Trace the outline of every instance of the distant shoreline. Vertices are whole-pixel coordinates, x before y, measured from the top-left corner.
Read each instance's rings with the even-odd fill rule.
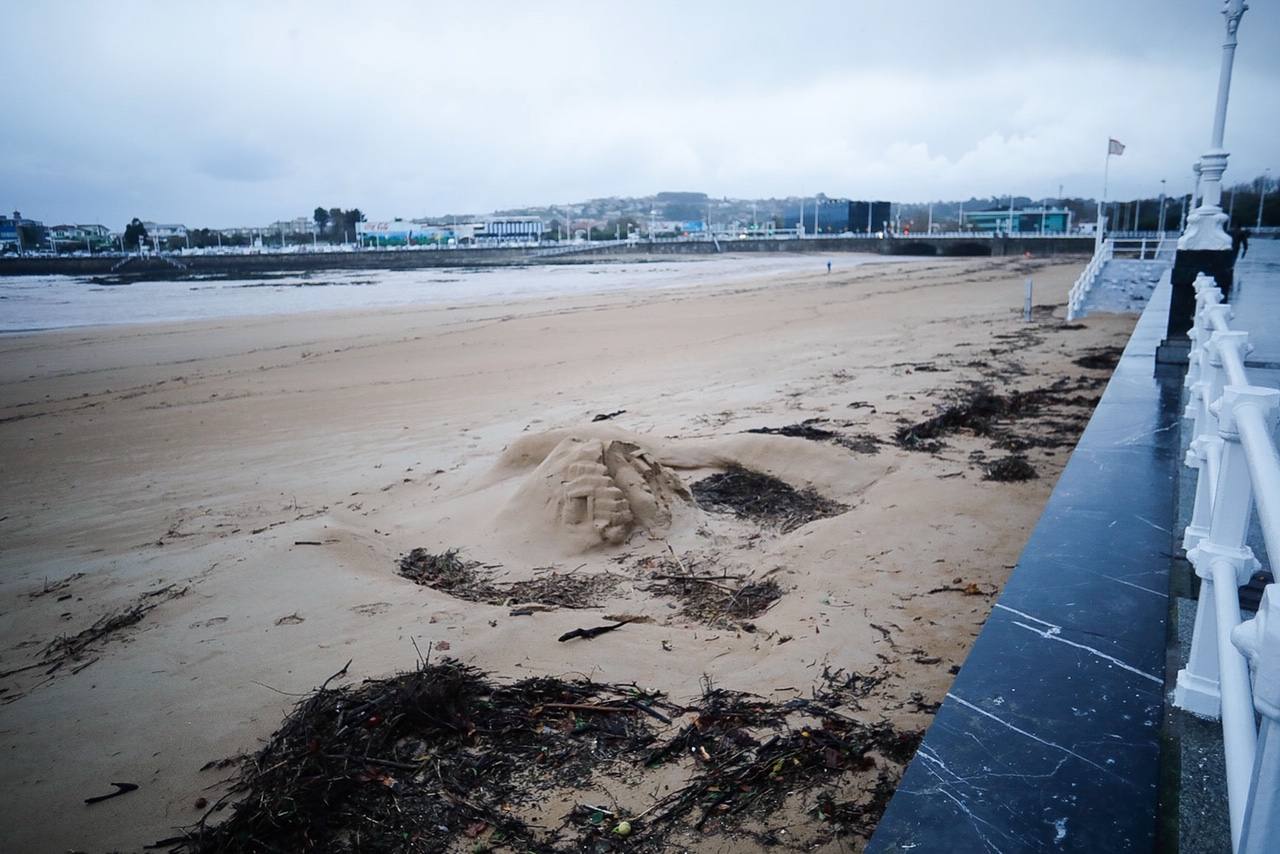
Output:
[[[400,270],[445,267],[515,266],[537,264],[593,263],[613,259],[630,261],[677,256],[703,256],[731,253],[805,253],[860,252],[880,255],[969,257],[1019,255],[1028,252],[1037,257],[1090,254],[1094,245],[1092,236],[951,239],[950,238],[899,238],[875,239],[838,237],[795,240],[685,241],[575,247],[561,251],[525,247],[427,250],[369,250],[338,252],[267,252],[255,254],[165,255],[124,258],[120,255],[0,258],[0,276],[39,275],[114,276],[129,280],[211,275],[243,276],[264,273],[354,269],[381,269]]]

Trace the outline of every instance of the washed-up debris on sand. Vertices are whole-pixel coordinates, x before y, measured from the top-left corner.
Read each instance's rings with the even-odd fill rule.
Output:
[[[807,824],[810,838],[866,837],[878,820],[922,733],[900,730],[886,722],[866,723],[848,714],[878,681],[872,678],[826,674],[811,696],[778,703],[704,684],[701,696],[685,708],[637,687],[544,677],[497,685],[475,668],[448,660],[353,687],[328,687],[346,668],[297,705],[265,747],[245,762],[232,788],[183,838],[165,841],[182,851],[390,851],[497,850],[551,852],[661,851],[710,835],[776,844],[784,841],[768,818],[788,804],[792,841],[798,824]],[[673,763],[683,770],[683,783],[642,797],[644,808],[601,807],[574,795],[605,778],[640,793],[657,791],[650,777]],[[526,818],[550,802],[571,805],[536,823]],[[230,815],[217,823],[217,813],[229,807]]]

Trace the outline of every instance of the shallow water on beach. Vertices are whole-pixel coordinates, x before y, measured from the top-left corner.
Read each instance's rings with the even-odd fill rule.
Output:
[[[432,304],[446,305],[535,299],[577,293],[617,292],[632,289],[671,289],[732,280],[750,280],[786,273],[808,274],[824,272],[828,256],[815,254],[744,256],[692,260],[474,268],[434,268],[408,271],[344,270],[289,274],[268,278],[223,279],[218,278],[102,284],[89,277],[39,276],[0,278],[0,332],[27,332],[87,326],[189,321],[235,317]],[[833,255],[836,270],[884,260],[875,255]]]

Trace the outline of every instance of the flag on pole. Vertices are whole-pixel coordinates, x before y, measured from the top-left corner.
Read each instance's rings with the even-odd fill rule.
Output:
[[[1108,155],[1123,155],[1126,146],[1113,138],[1109,140],[1109,148]]]

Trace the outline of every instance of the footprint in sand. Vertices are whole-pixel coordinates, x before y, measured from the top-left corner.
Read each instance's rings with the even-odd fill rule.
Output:
[[[390,603],[385,602],[370,603],[357,605],[350,608],[351,612],[367,616],[374,616],[383,613],[391,607]]]
[[[189,628],[194,629],[210,627],[224,623],[228,621],[230,617],[224,616],[219,616],[207,620],[195,622],[190,624]]]
[[[299,624],[305,621],[305,618],[304,618],[295,612],[295,613],[278,618],[275,622],[275,625],[279,626],[286,625],[294,625]]]

